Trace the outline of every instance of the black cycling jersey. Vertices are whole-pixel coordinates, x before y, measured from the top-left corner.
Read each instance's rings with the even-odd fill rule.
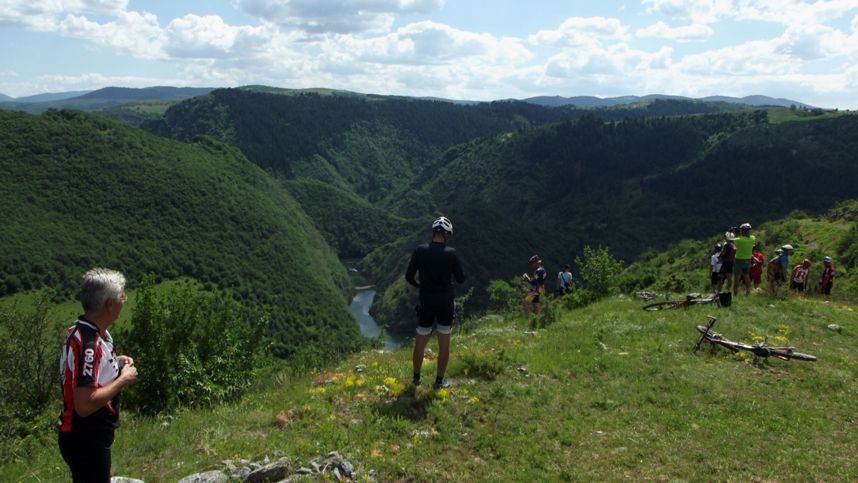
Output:
[[[432,242],[417,247],[413,253],[406,271],[405,277],[408,283],[420,289],[421,293],[453,293],[452,281],[453,277],[459,283],[464,283],[464,276],[459,259],[454,249],[439,242]],[[419,272],[419,283],[415,278],[415,274]]]

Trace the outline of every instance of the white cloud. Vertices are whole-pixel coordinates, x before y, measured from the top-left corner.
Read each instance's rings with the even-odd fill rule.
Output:
[[[629,79],[643,75],[650,71],[668,68],[671,64],[672,49],[665,47],[655,52],[650,52],[634,49],[625,44],[617,44],[605,48],[583,49],[573,49],[562,52],[550,58],[545,67],[545,75],[554,78],[569,78],[590,77],[601,82],[624,82]]]
[[[679,27],[671,27],[660,21],[652,25],[638,30],[635,34],[639,37],[651,37],[668,39],[681,42],[700,41],[705,40],[711,37],[713,33],[713,29],[707,25],[701,24],[695,24]]]
[[[858,9],[858,0],[818,0],[811,2],[800,0],[736,0],[735,8],[733,15],[740,19],[781,23],[785,25],[820,24],[839,18],[853,10]]]
[[[183,58],[218,58],[250,56],[264,47],[271,39],[274,34],[273,29],[267,27],[233,26],[226,24],[219,16],[199,16],[190,14],[172,20],[166,27],[167,44],[164,49],[169,56]]]
[[[359,61],[395,64],[442,64],[467,59],[476,59],[488,62],[503,64],[523,62],[531,58],[532,54],[516,39],[494,37],[490,34],[462,31],[443,24],[427,21],[423,21],[405,26],[390,34],[369,39],[361,39],[353,37],[338,38],[333,48],[342,53],[349,53]]]
[[[295,27],[313,34],[328,33],[346,34],[364,32],[381,32],[389,30],[396,15],[427,12],[437,10],[443,6],[443,0],[234,0],[234,4],[247,13],[276,24]]]
[[[844,52],[844,48],[854,45],[847,35],[840,31],[823,25],[791,25],[776,42],[775,52],[787,55],[793,58],[808,61],[822,59]]]
[[[733,0],[643,0],[642,4],[647,6],[647,12],[662,15],[672,19],[689,20],[696,24],[704,23],[705,24],[712,23],[718,20],[719,18],[730,14],[733,8]]]
[[[94,14],[111,15],[126,11],[128,0],[1,0],[0,5],[0,25],[15,25],[42,31],[54,30],[57,26],[59,17],[68,14]]]
[[[734,46],[702,52],[685,56],[678,63],[679,68],[685,73],[693,75],[706,76],[719,76],[723,75],[736,76],[771,75],[781,75],[799,72],[799,63],[790,60],[787,54],[777,51],[778,41],[753,41]]]
[[[111,48],[121,53],[127,53],[143,59],[159,59],[165,56],[162,49],[165,40],[165,36],[155,15],[146,12],[142,13],[130,11],[118,13],[114,21],[102,23],[91,21],[87,17],[69,14],[58,24],[57,29],[59,33],[65,36],[84,39],[93,43]]]
[[[628,27],[623,24],[619,19],[600,17],[573,17],[565,20],[557,30],[542,30],[529,37],[529,41],[534,44],[550,45],[558,47],[573,46],[596,46],[600,40],[621,40],[629,37]]]

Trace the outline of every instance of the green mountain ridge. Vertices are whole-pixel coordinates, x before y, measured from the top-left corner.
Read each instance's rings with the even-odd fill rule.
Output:
[[[0,275],[0,292],[6,294],[52,286],[62,298],[73,296],[81,272],[93,266],[107,266],[124,271],[132,285],[148,272],[165,279],[190,276],[212,287],[230,289],[248,308],[270,317],[270,330],[276,341],[275,352],[284,356],[308,346],[328,355],[353,349],[359,333],[348,311],[346,297],[352,289],[346,271],[297,202],[279,184],[230,146],[202,137],[189,144],[167,140],[94,115],[68,111],[50,111],[40,116],[2,111],[0,115],[0,164],[4,173],[0,203]]]

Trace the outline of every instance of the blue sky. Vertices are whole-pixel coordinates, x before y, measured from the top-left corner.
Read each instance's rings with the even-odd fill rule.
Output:
[[[156,85],[197,86],[231,86],[259,84],[293,88],[326,87],[372,93],[482,100],[550,95],[642,95],[656,93],[692,96],[760,94],[787,98],[825,107],[858,109],[858,0],[641,0],[637,1],[459,0],[152,0],[0,0],[0,93],[17,97],[46,92],[94,89],[110,85],[137,87]]]

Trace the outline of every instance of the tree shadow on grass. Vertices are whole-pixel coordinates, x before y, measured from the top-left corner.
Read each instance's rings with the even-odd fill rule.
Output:
[[[428,408],[431,404],[433,400],[432,393],[417,391],[416,386],[410,385],[398,397],[377,402],[374,409],[377,414],[389,417],[400,417],[414,421],[425,419],[428,412]]]

